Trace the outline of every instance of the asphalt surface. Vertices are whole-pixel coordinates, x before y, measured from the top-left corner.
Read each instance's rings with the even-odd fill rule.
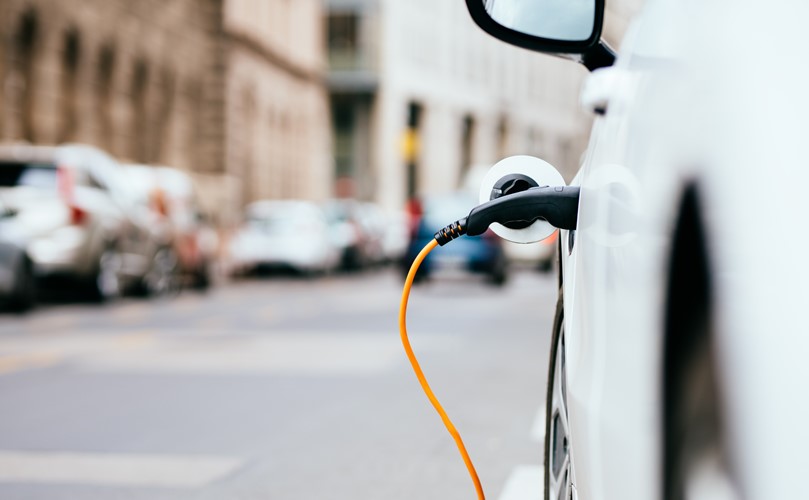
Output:
[[[420,389],[400,345],[396,315],[402,286],[399,275],[389,270],[311,279],[277,276],[225,284],[204,294],[186,293],[172,299],[126,300],[103,306],[88,304],[47,304],[24,316],[0,315],[0,499],[181,499],[474,499],[474,491],[454,444]],[[536,498],[541,490],[541,416],[551,324],[556,295],[554,275],[521,271],[501,290],[469,277],[449,276],[415,287],[408,313],[411,341],[431,384],[463,436],[490,499]]]

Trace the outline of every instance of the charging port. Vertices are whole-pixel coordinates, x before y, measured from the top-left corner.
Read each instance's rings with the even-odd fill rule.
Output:
[[[525,191],[531,188],[539,187],[539,184],[532,178],[523,174],[516,173],[507,175],[499,179],[497,183],[493,186],[489,200],[494,200],[501,197]],[[511,221],[503,224],[506,227],[513,229],[524,229],[530,226],[534,222],[522,221]]]

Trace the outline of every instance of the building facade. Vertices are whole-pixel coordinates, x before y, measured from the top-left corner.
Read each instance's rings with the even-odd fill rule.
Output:
[[[587,70],[570,62],[517,49],[489,37],[474,24],[461,0],[436,2],[431,0],[328,0],[327,41],[330,66],[329,78],[334,136],[335,175],[346,193],[378,201],[392,210],[401,207],[410,196],[440,193],[458,189],[473,165],[490,165],[507,155],[530,154],[544,158],[565,173],[569,179],[577,169],[589,129],[590,118],[579,109],[579,88]]]
[[[0,5],[0,138],[40,143],[84,142],[96,145],[119,157],[139,162],[194,166],[204,171],[214,171],[218,166],[196,146],[217,135],[216,125],[208,122],[203,115],[216,93],[209,75],[214,66],[212,42],[216,27],[217,0],[163,2],[156,0],[137,2],[94,0],[4,0]]]
[[[227,105],[225,127],[225,162],[231,175],[243,179],[241,197],[245,201],[267,198],[291,198],[322,199],[330,195],[333,178],[330,157],[330,143],[328,94],[325,83],[325,45],[323,41],[323,6],[321,0],[226,0],[224,21],[227,67],[224,86]]]
[[[320,0],[3,0],[0,4],[0,140],[48,144],[80,142],[98,146],[124,161],[175,166],[193,173],[203,190],[203,202],[223,223],[232,222],[243,204],[264,197],[324,198],[330,189],[328,110],[324,73],[323,14]]]

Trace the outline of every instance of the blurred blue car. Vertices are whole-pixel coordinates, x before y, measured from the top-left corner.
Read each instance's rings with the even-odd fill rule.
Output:
[[[461,271],[486,275],[487,282],[494,285],[501,286],[507,281],[508,273],[507,259],[500,239],[489,230],[484,235],[477,237],[462,237],[432,252],[421,265],[415,279],[417,283],[440,271]],[[405,277],[416,256],[431,239],[436,231],[450,223],[464,217],[478,204],[475,198],[466,194],[458,193],[452,195],[432,197],[411,204],[411,210],[413,217],[410,240],[401,263],[401,271]]]

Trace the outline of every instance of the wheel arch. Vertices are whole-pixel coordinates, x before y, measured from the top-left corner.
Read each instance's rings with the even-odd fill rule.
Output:
[[[710,244],[705,218],[703,191],[696,182],[690,182],[685,187],[680,198],[669,257],[665,294],[664,334],[661,357],[662,410],[661,415],[662,444],[661,497],[666,500],[682,500],[683,477],[693,445],[691,430],[695,422],[708,434],[707,440],[713,439],[710,433],[718,434],[721,427],[719,388],[716,375],[715,340],[713,330],[715,296],[712,284]]]

